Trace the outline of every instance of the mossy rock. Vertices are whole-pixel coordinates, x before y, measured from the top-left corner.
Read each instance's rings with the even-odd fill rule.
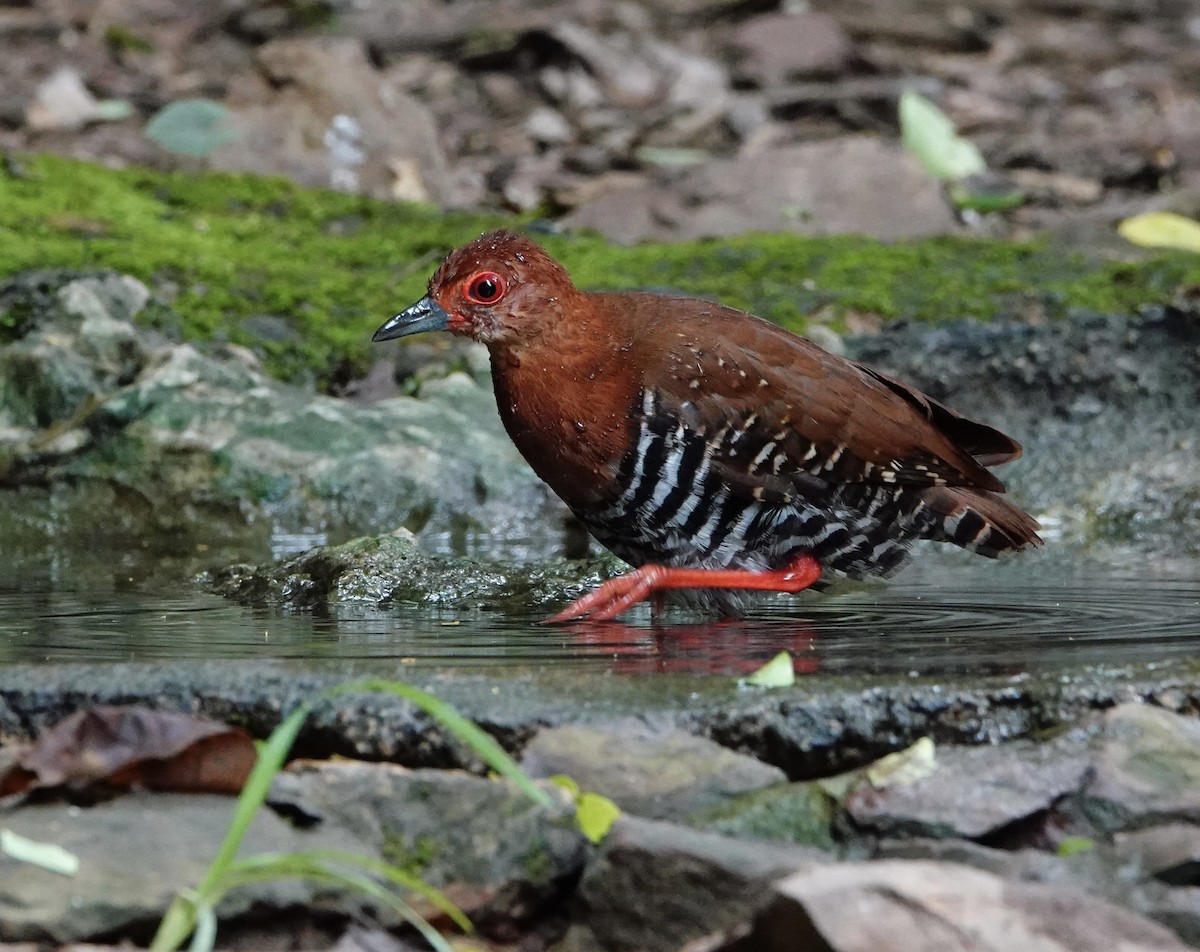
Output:
[[[362,373],[369,362],[369,335],[382,321],[422,294],[429,275],[448,249],[500,224],[532,228],[532,223],[384,202],[332,191],[306,189],[282,179],[242,175],[116,170],[52,156],[33,156],[10,162],[0,173],[0,278],[29,267],[110,268],[144,279],[173,310],[148,308],[138,319],[190,340],[226,340],[254,348],[275,376],[325,385]],[[1054,318],[1079,307],[1102,312],[1129,312],[1144,304],[1167,301],[1181,286],[1200,283],[1200,256],[1169,252],[1129,261],[1096,260],[1046,241],[1019,243],[967,238],[945,238],[890,244],[854,236],[743,235],[729,239],[617,247],[594,235],[539,235],[582,287],[671,289],[745,308],[799,330],[816,310],[837,328],[847,313],[868,312],[887,318],[939,321],[967,316],[990,320],[1029,312]],[[0,338],[19,331],[24,315],[0,311]]]

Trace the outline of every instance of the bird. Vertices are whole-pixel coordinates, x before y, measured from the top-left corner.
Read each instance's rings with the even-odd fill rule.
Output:
[[[710,301],[645,292],[590,292],[576,288],[565,268],[534,241],[502,228],[452,250],[432,276],[425,296],[378,327],[375,343],[441,329],[487,346],[499,416],[521,455],[599,542],[631,566],[545,621],[611,620],[645,599],[661,609],[664,593],[682,590],[702,610],[733,617],[744,614],[758,592],[798,592],[837,577],[889,576],[903,563],[914,540],[932,538],[990,557],[1041,544],[1036,520],[1003,496],[1005,486],[989,469],[1021,455],[1020,443],[991,426],[969,419],[902,381],[832,352],[765,319]]]

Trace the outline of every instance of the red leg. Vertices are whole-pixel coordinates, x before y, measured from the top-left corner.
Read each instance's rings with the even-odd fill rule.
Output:
[[[650,597],[660,597],[664,591],[676,589],[715,588],[796,593],[806,589],[821,577],[821,567],[811,555],[800,556],[784,569],[769,571],[695,569],[648,565],[603,583],[592,592],[546,620],[551,625],[589,616],[592,620],[610,620],[633,605]]]

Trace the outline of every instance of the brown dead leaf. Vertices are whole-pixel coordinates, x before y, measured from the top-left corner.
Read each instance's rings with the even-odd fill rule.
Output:
[[[134,785],[161,791],[239,793],[257,756],[253,740],[244,730],[183,713],[136,706],[97,706],[71,715],[39,736],[37,740],[19,753],[0,775],[0,797],[38,788],[65,787],[75,792],[99,786],[126,788]]]

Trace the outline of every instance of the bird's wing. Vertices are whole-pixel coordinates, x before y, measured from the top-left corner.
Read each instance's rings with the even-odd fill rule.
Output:
[[[658,338],[659,350],[646,361],[647,375],[671,410],[709,441],[712,460],[732,482],[767,483],[804,481],[953,486],[1002,492],[1005,486],[985,467],[1018,456],[1020,445],[989,426],[969,420],[909,386],[822,349],[767,322],[723,307],[709,306]]]

